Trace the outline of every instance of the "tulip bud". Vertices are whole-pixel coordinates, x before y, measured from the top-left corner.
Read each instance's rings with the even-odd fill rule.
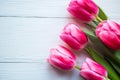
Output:
[[[119,50],[120,48],[120,24],[117,23],[113,21],[109,20],[106,20],[100,23],[99,24],[96,29],[96,36],[99,37],[102,42],[108,47],[114,50]]]
[[[98,15],[99,9],[97,5],[91,0],[71,0],[71,1],[67,9],[73,16],[81,20],[82,21],[88,22],[94,20],[95,16],[97,16]]]
[[[60,36],[61,39],[68,44],[71,48],[76,49],[81,49],[86,45],[88,41],[87,37],[83,31],[78,28],[75,24],[69,24],[65,26]]]
[[[85,79],[90,80],[107,80],[108,79],[107,76],[107,72],[105,68],[101,65],[94,61],[89,58],[86,58],[86,62],[84,62],[81,68],[80,72],[81,76],[83,76]]]
[[[51,49],[50,51],[51,53],[48,59],[48,62],[54,67],[61,70],[72,70],[74,68],[76,61],[75,63],[76,59],[76,58],[74,54],[69,50],[63,46],[58,46],[56,47]]]

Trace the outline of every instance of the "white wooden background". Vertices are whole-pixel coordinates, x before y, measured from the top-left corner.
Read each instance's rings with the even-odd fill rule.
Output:
[[[66,8],[70,0],[0,0],[0,80],[83,80],[80,76],[78,70],[74,70],[70,72],[62,72],[55,69],[48,64],[46,60],[49,54],[49,49],[59,44],[65,44],[59,39],[59,35],[64,25],[65,25],[70,22],[72,22],[78,24],[71,16],[66,10]],[[119,10],[120,4],[120,0],[94,0],[95,2],[103,8],[105,12],[109,15],[110,19],[120,22],[120,8]],[[83,54],[86,54],[82,51],[81,53],[77,52],[75,53],[78,57],[78,63],[80,63],[81,64],[86,55]]]

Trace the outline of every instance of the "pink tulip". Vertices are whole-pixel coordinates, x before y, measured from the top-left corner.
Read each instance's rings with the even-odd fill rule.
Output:
[[[76,61],[75,63],[76,59],[76,58],[74,54],[69,50],[63,46],[58,46],[56,47],[51,49],[50,51],[51,53],[48,59],[48,62],[54,67],[61,70],[72,70],[74,68]]]
[[[98,36],[105,45],[112,49],[116,50],[120,50],[120,24],[117,23],[113,21],[109,20],[106,20],[102,22],[97,26],[96,32],[96,36]]]
[[[84,32],[79,29],[78,26],[77,26],[74,24],[69,24],[65,26],[60,36],[61,39],[65,42],[72,48],[77,49],[81,49],[86,45],[88,41],[87,37]]]
[[[90,80],[106,80],[107,76],[107,72],[105,68],[101,65],[97,63],[89,58],[86,58],[86,62],[84,62],[81,68],[80,72],[81,76],[83,76],[85,79]]]
[[[81,21],[85,21],[86,22],[94,20],[97,15],[98,15],[99,9],[97,5],[91,0],[71,0],[71,1],[67,9],[73,16],[81,20]]]

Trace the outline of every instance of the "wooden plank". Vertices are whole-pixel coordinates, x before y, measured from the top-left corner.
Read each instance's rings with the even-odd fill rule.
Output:
[[[24,62],[35,61],[44,60],[49,54],[49,49],[58,45],[59,44],[65,44],[60,40],[59,36],[63,28],[66,24],[71,22],[76,24],[78,23],[73,20],[75,19],[59,18],[17,18],[1,17],[0,20],[0,61],[3,62],[20,62],[18,61]]]
[[[59,38],[58,36],[61,30],[61,29],[66,22],[68,20],[64,19],[57,19],[39,18],[6,18],[2,17],[4,18],[0,18],[0,58],[6,59],[13,58],[23,58],[23,59],[27,57],[28,58],[34,58],[36,59],[45,57],[49,52],[49,49],[54,46],[58,44],[56,43],[59,42]],[[57,24],[58,22],[59,24],[59,25]]]
[[[40,62],[42,63],[6,63],[8,64],[4,63],[0,63],[0,80],[84,80],[80,77],[79,73],[79,70],[75,70],[71,71],[62,72],[52,67],[46,63],[44,62]]]
[[[46,0],[7,0],[3,1],[1,0],[0,3],[1,3],[0,7],[0,11],[3,13],[0,13],[1,16],[32,16],[47,17],[64,17],[67,12],[66,11],[66,7],[65,7],[67,4],[69,0],[54,0],[50,1]]]
[[[67,11],[66,9],[70,1],[71,0],[50,0],[52,1],[44,0],[0,0],[0,16],[11,16],[26,17],[71,17]],[[110,18],[115,19],[119,19],[120,15],[119,16],[120,12],[119,7],[120,0],[94,0],[97,4],[101,6],[104,10],[110,17]]]
[[[120,13],[119,9],[120,5],[119,6],[120,0],[94,0],[105,12],[109,17],[111,19],[118,19],[116,20],[120,19],[120,17],[119,19],[120,15],[117,15]]]
[[[65,44],[59,39],[59,35],[64,25],[65,25],[70,22],[77,24],[80,24],[76,22],[74,22],[74,19],[70,18],[31,18],[5,17],[1,17],[0,20],[0,80],[62,80],[83,80],[80,76],[78,70],[74,70],[70,72],[62,72],[57,70],[49,65],[46,61],[46,59],[50,53],[49,54],[49,49],[59,44]],[[85,54],[80,54],[78,50],[78,53],[76,50],[77,59],[77,63],[80,64],[83,62],[86,56],[85,52],[81,52]],[[69,48],[67,45],[66,46]]]

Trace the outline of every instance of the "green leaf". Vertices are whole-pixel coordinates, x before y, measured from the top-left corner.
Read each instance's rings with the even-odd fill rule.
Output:
[[[101,8],[99,6],[99,12],[98,16],[103,20],[107,20],[109,18],[107,16]]]
[[[120,51],[119,50],[114,53],[114,54],[116,58],[120,61]]]
[[[95,39],[96,39],[96,37],[93,31],[87,30],[85,29],[83,30],[88,37],[89,39],[89,37]]]
[[[116,65],[111,59],[107,58],[105,59],[113,66],[116,71],[116,73],[117,71],[120,76],[120,66]]]

